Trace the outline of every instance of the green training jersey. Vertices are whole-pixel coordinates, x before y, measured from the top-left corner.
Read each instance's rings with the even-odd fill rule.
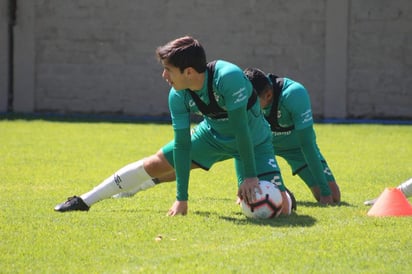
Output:
[[[300,151],[303,155],[305,163],[311,172],[314,179],[319,186],[321,191],[321,195],[326,196],[331,194],[323,169],[320,152],[317,146],[315,133],[313,127],[313,119],[311,105],[309,95],[304,86],[299,83],[287,78],[283,78],[283,85],[281,94],[277,108],[277,119],[280,126],[285,128],[293,126],[293,129],[285,131],[276,131],[272,132],[272,141],[276,155],[281,155],[289,162],[293,156],[293,151]],[[272,106],[264,109],[265,116],[269,115]]]
[[[275,151],[282,150],[286,150],[300,147],[300,144],[296,136],[296,130],[298,130],[313,126],[312,110],[309,96],[307,90],[299,83],[287,78],[283,78],[284,80],[281,96],[279,99],[278,111],[277,112],[279,126],[286,127],[294,126],[294,129],[282,132],[280,131],[276,132],[272,132]],[[270,105],[263,110],[265,117],[269,115],[272,105]],[[315,135],[313,131],[311,138],[315,139]]]
[[[209,77],[213,77],[212,85],[213,89],[213,95],[219,107],[228,112],[231,121],[227,118],[214,119],[203,115],[204,120],[202,124],[208,128],[210,133],[214,136],[214,140],[221,143],[236,140],[238,144],[238,153],[242,156],[242,160],[246,176],[251,177],[257,177],[254,156],[253,145],[264,141],[270,133],[269,125],[262,115],[258,101],[250,109],[246,111],[249,98],[252,94],[253,90],[251,82],[247,79],[242,70],[237,66],[233,64],[219,59],[215,64],[214,75],[208,75],[208,71],[205,72],[205,79],[201,90],[195,92],[205,104],[209,104],[208,85],[207,85]],[[172,88],[169,93],[169,108],[171,113],[172,123],[175,133],[175,143],[174,156],[178,195],[177,200],[187,200],[187,188],[189,177],[188,161],[190,160],[190,143],[189,139],[190,118],[190,114],[193,113],[202,115],[188,90],[176,90]],[[241,113],[237,112],[242,109]]]
[[[219,106],[224,110],[229,111],[246,106],[253,90],[252,85],[249,80],[245,77],[241,69],[237,66],[231,63],[220,60],[216,62],[214,75],[212,80],[213,86],[214,96]],[[190,127],[190,113],[202,115],[190,94],[187,90],[176,91],[172,88],[169,94],[169,106],[171,113],[173,129],[181,129]],[[234,138],[235,133],[228,123],[228,118],[214,119],[207,116],[203,116],[205,121],[217,138],[223,141],[228,138]],[[259,113],[261,109],[257,103],[248,111],[248,125],[251,131],[254,140],[259,140],[262,138],[258,131],[267,130],[268,125]],[[209,103],[207,82],[209,76],[207,71],[202,89],[196,92],[202,101]]]

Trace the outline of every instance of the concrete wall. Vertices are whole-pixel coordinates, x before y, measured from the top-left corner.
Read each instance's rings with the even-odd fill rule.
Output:
[[[6,0],[0,0],[0,112],[3,112],[7,110],[8,102],[8,98],[9,82],[8,84],[9,74],[8,75],[9,68],[8,66],[9,62],[9,57],[8,52],[9,54],[8,33],[8,6]]]
[[[412,90],[412,1],[406,0],[229,0],[222,1],[214,0],[138,0],[87,0],[36,0],[32,1],[18,1],[18,20],[15,29],[15,92],[14,110],[18,112],[105,113],[135,115],[168,115],[167,100],[168,87],[161,77],[162,70],[154,55],[155,48],[174,38],[189,34],[199,39],[206,49],[209,60],[224,59],[236,63],[242,67],[252,66],[300,81],[307,87],[311,95],[315,116],[328,118],[363,117],[412,118]],[[0,101],[4,99],[2,95],[4,88],[0,85]],[[4,111],[4,106],[0,102],[0,111]],[[6,1],[0,0],[1,8]]]
[[[349,34],[348,97],[348,115],[371,117],[375,116],[394,117],[398,116],[412,118],[412,1],[406,0],[387,1],[383,0],[367,0],[357,1],[353,0],[351,4],[351,8],[349,24]]]

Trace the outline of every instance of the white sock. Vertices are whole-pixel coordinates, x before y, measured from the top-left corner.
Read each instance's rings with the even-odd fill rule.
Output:
[[[152,179],[143,168],[143,164],[144,160],[139,160],[139,161],[129,164],[119,170],[112,175],[90,191],[80,196],[86,204],[90,206],[98,201],[112,197],[112,196],[121,192],[127,192],[134,189],[138,187],[145,187],[145,185],[147,189],[151,185],[146,182]]]
[[[398,186],[397,188],[401,190],[406,197],[408,197],[412,196],[412,178],[409,179]]]
[[[134,196],[137,192],[148,189],[149,188],[155,186],[155,184],[153,180],[151,179],[145,182],[140,185],[138,185],[135,187],[126,191],[121,192],[112,196],[114,198],[123,198],[130,197]]]

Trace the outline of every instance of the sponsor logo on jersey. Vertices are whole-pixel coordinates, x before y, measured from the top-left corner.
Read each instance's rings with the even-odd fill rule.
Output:
[[[235,101],[234,102],[234,103],[238,103],[243,101],[247,99],[248,98],[245,93],[246,88],[245,87],[241,87],[243,88],[240,88],[237,92],[233,93],[233,97],[237,97]]]
[[[281,132],[272,132],[273,136],[287,136],[291,134],[292,132],[290,129],[289,131]]]
[[[302,124],[312,121],[313,117],[312,119],[312,113],[311,109],[308,109],[308,110],[301,114],[302,120]]]

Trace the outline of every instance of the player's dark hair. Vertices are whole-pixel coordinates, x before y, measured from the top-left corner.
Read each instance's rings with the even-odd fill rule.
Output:
[[[246,76],[251,82],[256,91],[258,96],[259,96],[266,90],[270,88],[271,88],[271,84],[268,78],[265,73],[261,70],[256,68],[247,68],[243,71]]]
[[[159,61],[165,61],[170,64],[180,69],[181,72],[188,67],[194,68],[197,72],[201,73],[206,70],[206,55],[204,50],[201,44],[195,39],[189,36],[184,36],[176,39],[167,43],[166,45],[158,47],[156,50],[156,55]]]

